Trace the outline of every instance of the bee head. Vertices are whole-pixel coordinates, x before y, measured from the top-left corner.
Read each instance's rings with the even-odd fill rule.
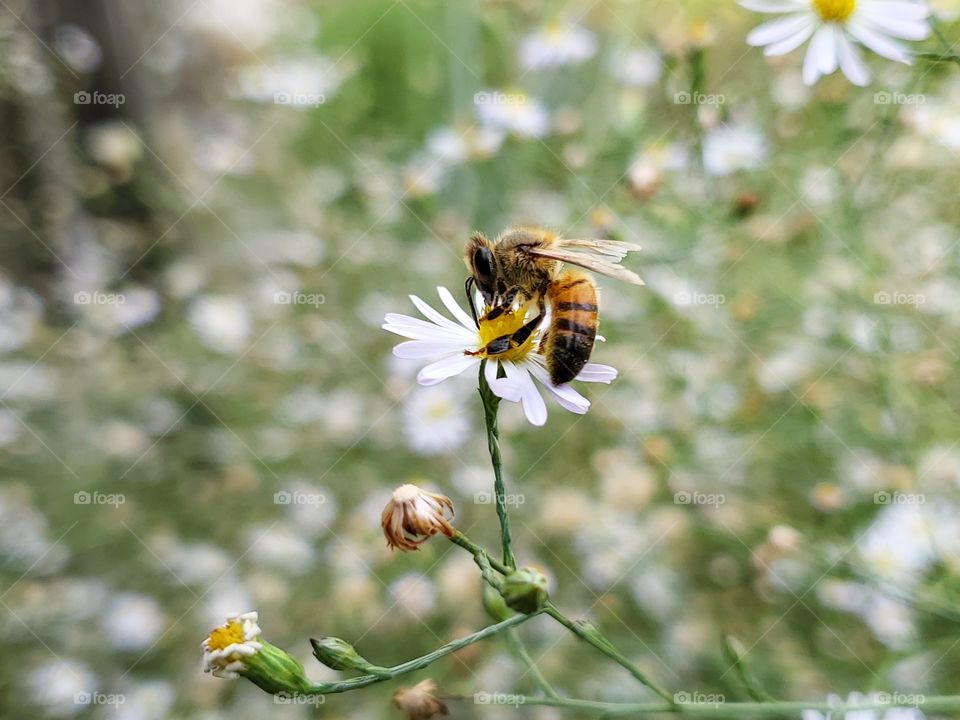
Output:
[[[465,261],[474,280],[475,285],[480,291],[486,304],[491,305],[498,291],[496,261],[489,240],[481,233],[474,233],[466,245]]]

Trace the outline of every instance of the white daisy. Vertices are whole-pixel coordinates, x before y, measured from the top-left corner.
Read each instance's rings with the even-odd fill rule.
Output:
[[[471,369],[476,370],[486,355],[484,348],[494,339],[513,333],[537,312],[536,307],[515,308],[492,321],[483,321],[478,327],[445,287],[439,287],[437,291],[444,305],[457,321],[452,321],[415,296],[409,296],[426,320],[394,313],[387,314],[382,328],[411,340],[394,347],[394,356],[409,359],[429,359],[433,361],[420,370],[416,380],[422,385],[431,386]],[[590,406],[590,402],[568,384],[556,385],[551,383],[544,356],[537,351],[542,334],[549,326],[549,315],[522,346],[499,355],[485,367],[485,378],[494,393],[503,400],[521,402],[527,421],[541,427],[547,420],[546,406],[536,383],[547,389],[561,407],[577,414],[585,414]],[[616,369],[606,365],[587,363],[576,379],[585,382],[600,382],[610,384],[617,376]],[[498,378],[498,367],[503,367],[506,377]],[[478,308],[482,305],[478,295]]]
[[[523,70],[535,70],[581,63],[595,56],[598,43],[593,33],[575,24],[552,23],[525,36],[521,42],[519,50],[519,64]]]
[[[226,678],[237,678],[241,670],[245,669],[245,660],[263,649],[263,645],[260,641],[261,630],[257,623],[258,613],[254,611],[241,614],[234,613],[228,616],[226,623],[213,629],[202,644],[204,652],[203,659],[204,672],[211,672],[214,676]]]
[[[896,39],[923,40],[931,34],[931,28],[927,21],[930,11],[926,3],[909,0],[740,0],[740,4],[747,9],[765,13],[783,13],[785,17],[759,25],[747,37],[747,43],[754,46],[765,46],[765,56],[776,56],[786,54],[811,39],[803,64],[803,81],[810,86],[822,76],[831,74],[839,68],[853,84],[860,86],[868,85],[871,75],[856,47],[857,43],[888,59],[907,64],[911,63],[910,51]]]
[[[549,133],[551,123],[550,114],[541,102],[520,92],[483,91],[474,95],[474,102],[478,118],[484,129],[509,133],[521,138],[532,139],[543,137]]]

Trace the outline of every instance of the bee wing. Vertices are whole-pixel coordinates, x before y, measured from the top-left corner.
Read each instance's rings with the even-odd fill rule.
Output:
[[[530,253],[538,256],[550,258],[571,264],[619,280],[643,286],[643,281],[636,273],[623,267],[615,262],[598,257],[594,255],[572,251],[557,249],[529,249]]]
[[[636,244],[614,240],[600,239],[560,239],[558,244],[559,248],[569,248],[575,250],[583,250],[604,256],[611,257],[616,261],[621,261],[630,251],[638,251],[642,248]]]

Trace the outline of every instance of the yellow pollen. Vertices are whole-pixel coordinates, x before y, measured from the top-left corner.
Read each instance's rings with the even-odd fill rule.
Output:
[[[245,636],[243,626],[241,622],[234,620],[228,620],[226,624],[218,627],[211,631],[208,637],[207,642],[210,650],[222,650],[233,644],[242,643],[245,641]]]
[[[526,313],[526,309],[522,307],[518,310],[506,312],[491,320],[481,318],[478,330],[482,347],[476,354],[484,358],[489,357],[484,349],[491,341],[506,335],[512,335],[524,325]],[[523,359],[533,349],[536,333],[532,333],[522,346],[510,349],[503,353],[491,357],[501,360],[518,361]]]
[[[856,6],[856,0],[812,0],[813,8],[824,22],[842,22],[849,18]]]

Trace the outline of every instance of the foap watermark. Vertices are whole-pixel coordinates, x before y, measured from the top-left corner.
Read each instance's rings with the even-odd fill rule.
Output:
[[[481,91],[474,94],[473,99],[475,105],[521,105],[527,103],[527,98],[524,94],[518,93],[506,93],[498,91]]]
[[[474,504],[486,505],[493,504],[498,497],[494,493],[487,491],[474,492]],[[525,500],[525,495],[521,494],[505,494],[500,496],[500,498],[505,506],[509,506],[518,507],[524,504]]]
[[[123,294],[117,293],[107,293],[100,291],[79,291],[74,293],[73,300],[74,304],[79,305],[107,305],[118,306],[122,305],[126,302],[126,298]]]
[[[895,92],[882,91],[874,93],[874,103],[878,105],[911,105],[918,106],[926,103],[926,96],[922,94],[910,94],[894,91]]]
[[[881,692],[877,693],[876,698],[878,703],[901,707],[911,707],[918,708],[926,703],[925,695],[916,693],[904,693],[896,691],[891,693],[885,692]]]
[[[287,92],[278,92],[274,94],[274,103],[280,105],[287,105],[303,107],[316,107],[325,103],[325,94],[317,93]]]
[[[917,506],[925,504],[925,495],[920,493],[906,493],[898,491],[879,491],[874,494],[874,504],[879,505],[910,505]]]
[[[897,291],[890,292],[888,291],[880,291],[874,294],[873,300],[875,304],[886,305],[912,305],[916,307],[926,303],[925,295],[918,293],[909,293]]]
[[[73,501],[75,505],[110,505],[114,507],[118,507],[125,503],[125,495],[120,493],[105,493],[98,491],[93,492],[82,490],[75,493],[73,497]]]
[[[694,92],[682,91],[674,94],[673,99],[673,103],[681,105],[697,105],[718,106],[725,104],[725,96],[722,94],[706,94],[698,91]]]
[[[725,703],[725,695],[720,693],[705,693],[697,691],[679,691],[674,694],[674,703],[678,705],[707,705],[717,707]]]
[[[290,491],[282,490],[275,493],[273,497],[274,504],[281,505],[304,505],[318,507],[326,502],[325,494],[296,491]]]
[[[294,705],[315,706],[325,704],[325,696],[316,694],[293,693],[284,691],[274,694],[274,704],[285,705]]]
[[[279,291],[274,294],[274,303],[282,305],[307,305],[316,308],[324,304],[326,300],[325,295],[318,293],[306,293],[298,291],[291,292],[283,291]]]
[[[681,505],[691,505],[719,507],[725,503],[725,495],[718,493],[708,493],[697,491],[693,491],[681,490],[674,493],[674,504]]]
[[[522,695],[511,694],[499,692],[475,692],[473,698],[475,704],[482,705],[503,705],[517,707],[525,703],[525,697]]]
[[[106,93],[95,90],[89,91],[79,91],[74,94],[74,104],[79,105],[94,105],[103,106],[107,105],[117,108],[126,103],[125,95],[121,93]]]
[[[698,306],[702,305],[709,306],[716,308],[726,303],[726,299],[724,294],[681,291],[675,294],[674,301],[677,305],[684,306]]]
[[[113,706],[117,707],[124,704],[126,701],[125,695],[114,693],[88,692],[78,692],[74,694],[74,703],[77,705],[98,705]]]

